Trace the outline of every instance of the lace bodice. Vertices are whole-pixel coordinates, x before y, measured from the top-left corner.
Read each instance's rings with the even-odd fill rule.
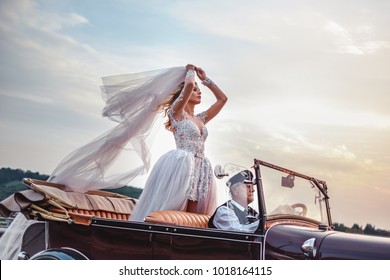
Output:
[[[177,149],[185,150],[191,152],[198,157],[204,157],[204,146],[208,133],[206,126],[203,126],[201,130],[199,128],[193,121],[186,117],[186,113],[184,113],[183,118],[178,121],[171,115],[171,123],[173,128],[173,132],[176,144]],[[207,114],[204,112],[195,116],[199,119],[204,123]]]

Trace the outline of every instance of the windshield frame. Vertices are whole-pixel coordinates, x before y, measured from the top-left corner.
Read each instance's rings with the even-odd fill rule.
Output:
[[[264,234],[266,230],[269,226],[270,222],[275,223],[286,222],[290,221],[295,220],[303,224],[308,223],[318,224],[319,227],[326,228],[332,228],[332,222],[330,210],[328,191],[327,185],[325,181],[276,165],[258,159],[254,159],[254,163],[255,177],[257,189],[259,216],[261,217],[259,225],[257,232]],[[298,217],[295,215],[280,215],[269,217],[267,212],[266,201],[265,202],[266,197],[263,184],[262,173],[262,169],[269,168],[278,171],[282,173],[300,178],[306,180],[322,194],[322,200],[326,208],[326,216],[327,223],[323,223],[304,217]]]

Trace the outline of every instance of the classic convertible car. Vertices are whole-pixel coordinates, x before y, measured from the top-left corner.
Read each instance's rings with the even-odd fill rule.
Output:
[[[253,170],[255,175],[257,198],[253,204],[259,214],[259,226],[254,233],[221,230],[207,227],[209,216],[179,211],[159,211],[149,214],[143,222],[133,222],[128,219],[137,200],[108,192],[70,193],[63,191],[61,185],[29,179],[23,181],[31,189],[8,198],[19,201],[19,205],[26,205],[19,211],[29,218],[38,220],[25,231],[20,259],[138,259],[268,259],[272,260],[279,259],[363,259],[368,260],[379,259],[383,260],[390,259],[390,239],[386,238],[338,232],[333,230],[328,192],[326,182],[258,159],[254,159]],[[234,165],[216,166],[215,175],[220,179],[242,168]],[[10,213],[9,201],[1,204],[0,210],[4,216]]]

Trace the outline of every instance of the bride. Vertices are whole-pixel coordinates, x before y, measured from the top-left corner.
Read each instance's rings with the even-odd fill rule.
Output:
[[[187,71],[185,79],[178,87],[169,99],[158,106],[163,109],[168,117],[165,127],[173,133],[177,149],[168,152],[159,159],[151,172],[135,209],[130,218],[132,220],[141,221],[151,212],[158,210],[181,210],[212,215],[216,205],[216,194],[215,183],[210,162],[204,155],[205,141],[208,135],[206,124],[218,114],[228,99],[211,79],[207,78],[205,71],[189,63],[186,67]],[[195,115],[195,106],[201,102],[201,91],[195,80],[195,73],[205,86],[211,90],[216,98],[215,102],[208,110]]]

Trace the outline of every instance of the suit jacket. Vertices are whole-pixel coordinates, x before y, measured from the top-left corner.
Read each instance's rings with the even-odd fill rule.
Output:
[[[255,219],[258,213],[252,208],[248,206],[246,211],[243,211],[234,205],[231,200],[230,200],[219,206],[209,220],[208,225],[211,228],[216,228],[213,222],[217,211],[219,207],[225,206],[233,210],[235,214],[239,220],[240,224],[248,224],[252,223],[258,219]]]

